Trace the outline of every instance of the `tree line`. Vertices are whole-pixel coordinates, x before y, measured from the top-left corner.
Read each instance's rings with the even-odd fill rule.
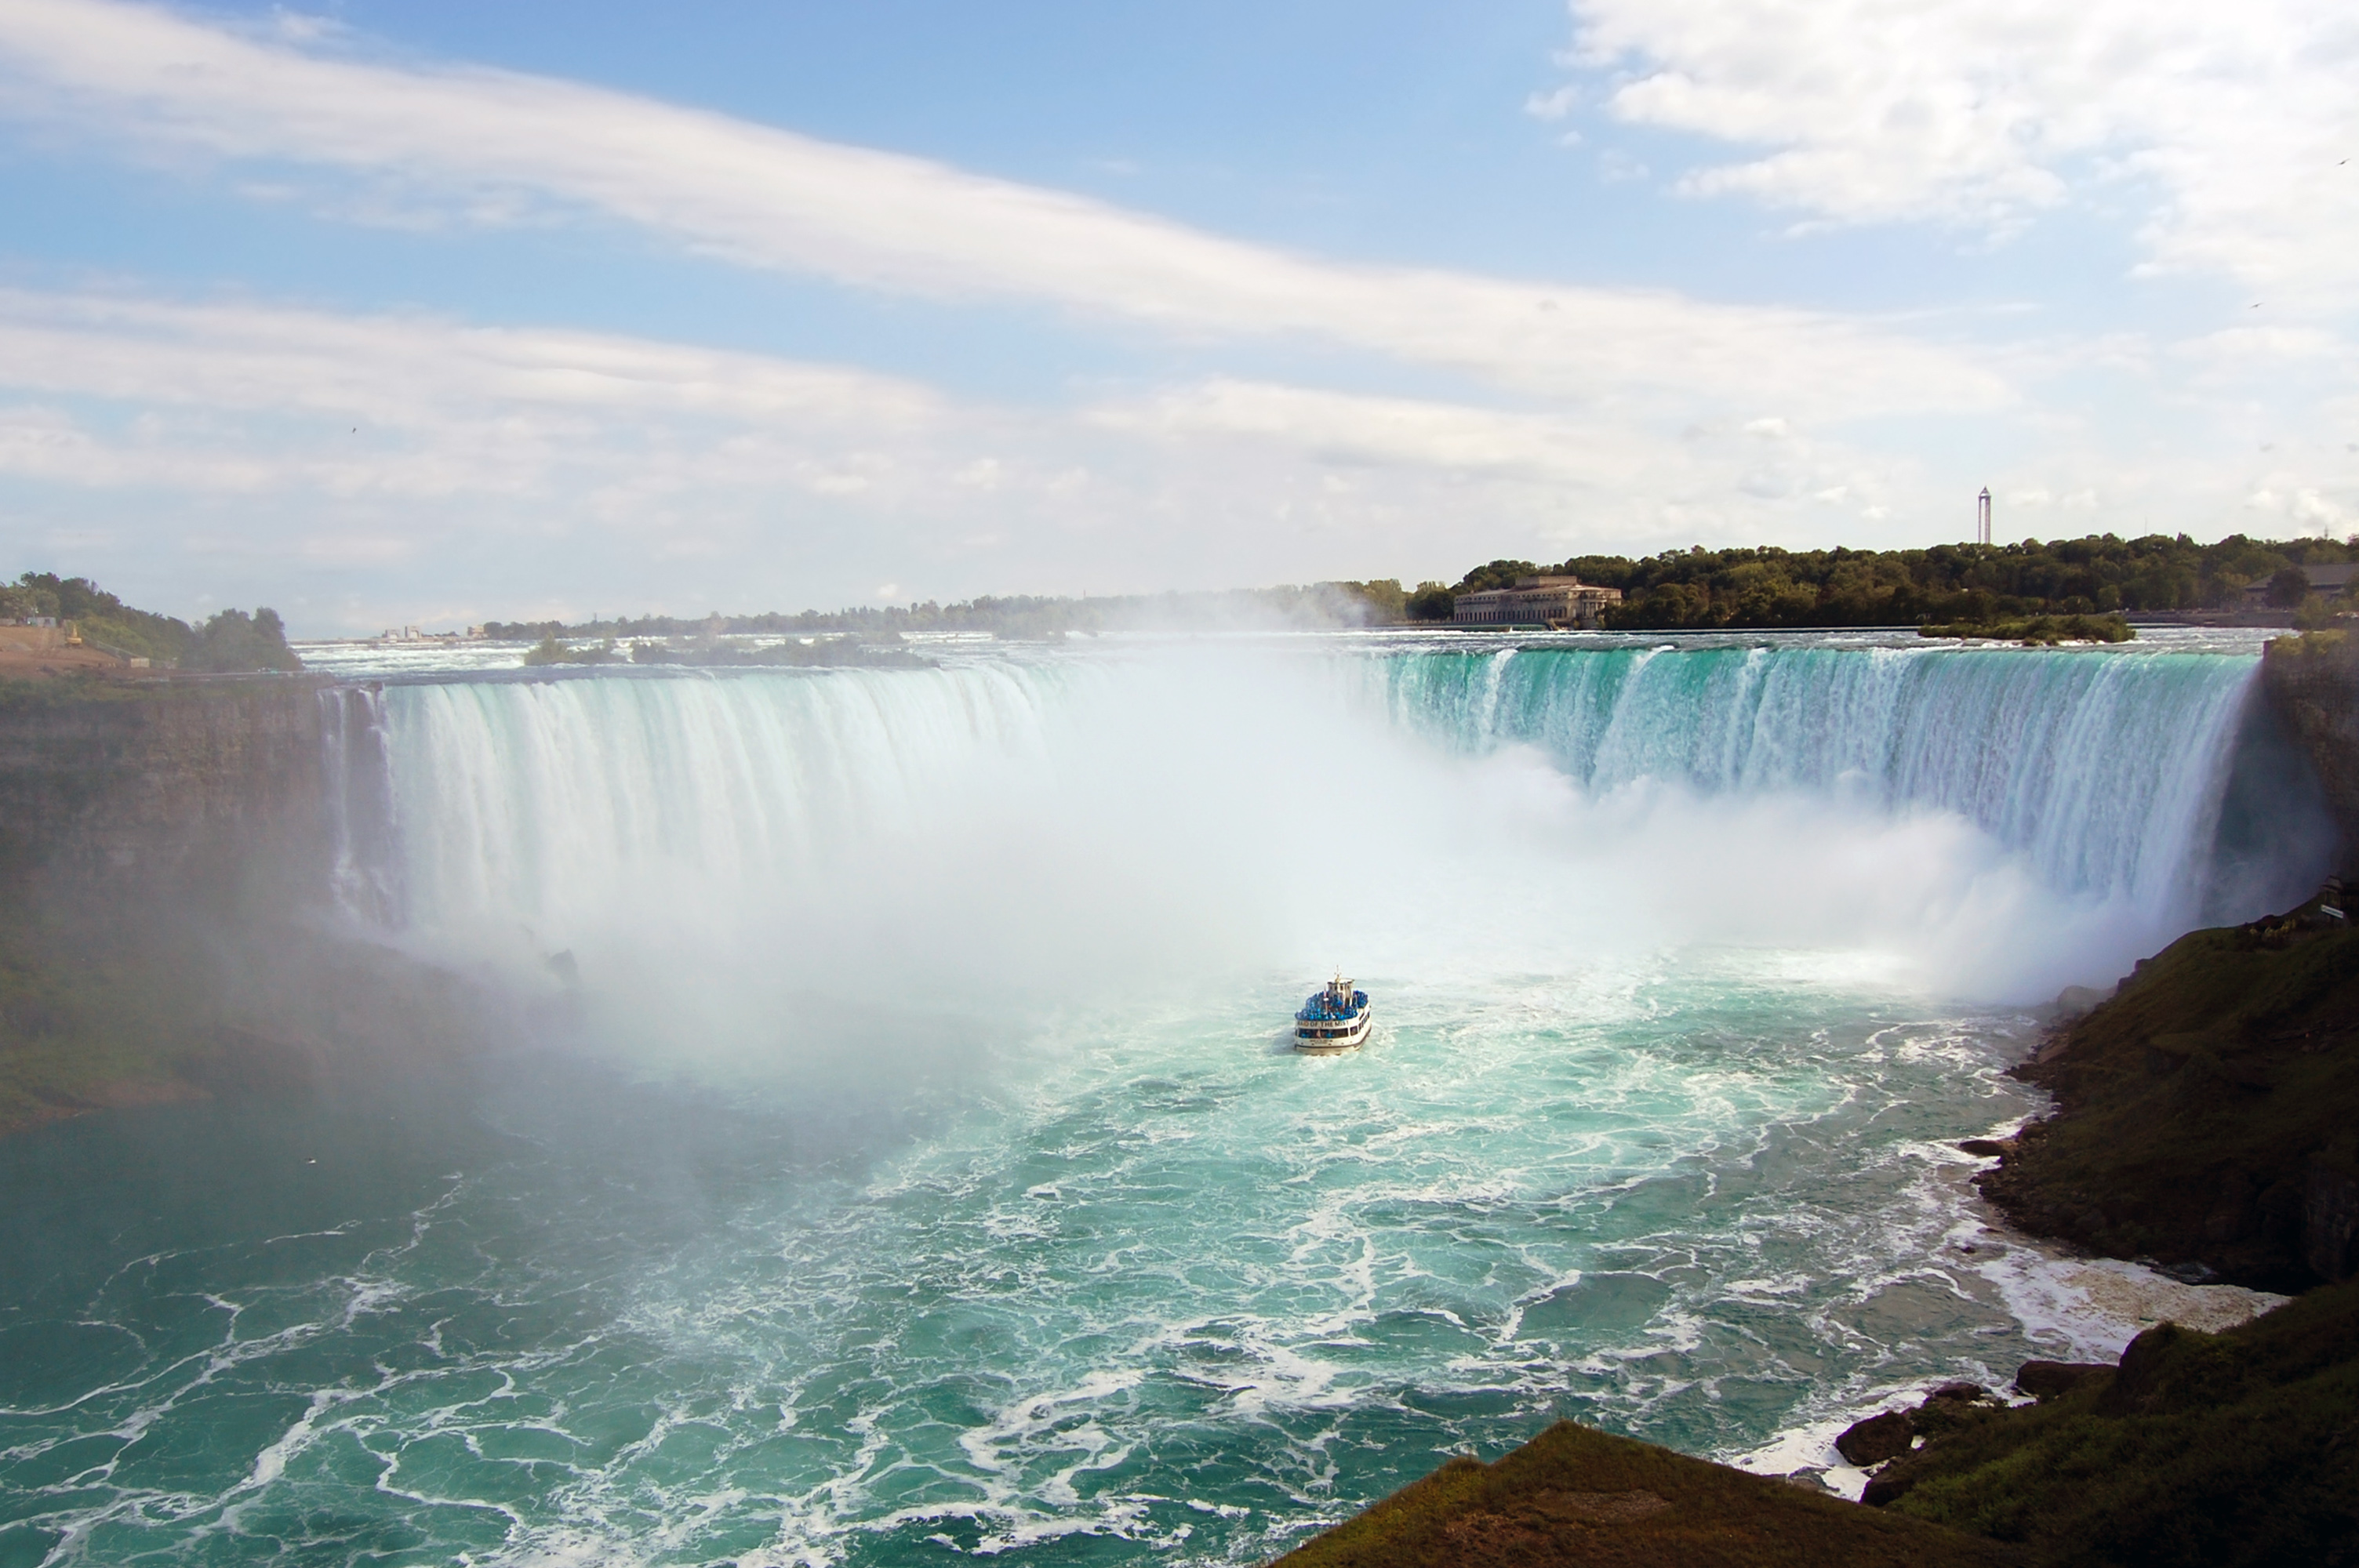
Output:
[[[2238,535],[2201,546],[2184,534],[2124,538],[2109,534],[2072,539],[1879,551],[1845,548],[1794,552],[1773,546],[1673,551],[1635,559],[1619,556],[1576,556],[1552,567],[1504,558],[1473,568],[1453,588],[1429,581],[1406,599],[1408,620],[1447,621],[1458,595],[1511,585],[1520,576],[1567,575],[1623,591],[1624,601],[1608,611],[1608,626],[1627,630],[1881,626],[1984,623],[2037,617],[2234,609],[2246,604],[2251,585],[2264,583],[2272,606],[2331,611],[2312,591],[2304,567],[2345,564],[2359,557],[2359,543],[2327,539],[2257,540]]]
[[[1270,623],[1318,627],[1398,622],[1407,619],[1407,596],[1397,579],[1335,581],[1261,589],[1082,598],[988,595],[949,604],[928,600],[901,605],[694,617],[653,614],[570,622],[555,620],[484,622],[484,634],[497,641],[560,638],[669,639],[742,635],[850,634],[884,642],[905,633],[985,633],[1001,638],[1038,640],[1114,631],[1214,629]]]

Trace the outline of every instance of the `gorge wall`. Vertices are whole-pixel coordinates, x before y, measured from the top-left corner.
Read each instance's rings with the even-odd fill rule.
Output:
[[[321,679],[264,677],[164,683],[12,684],[0,700],[0,1133],[109,1108],[218,1096],[311,1092],[428,1044],[467,1037],[478,1000],[394,955],[342,938],[332,923],[308,917],[332,888],[331,801],[322,787],[324,727],[340,710]]]
[[[2277,639],[2266,645],[2262,686],[2273,708],[2296,737],[2312,764],[2343,837],[2343,854],[2346,879],[2356,869],[2351,862],[2359,852],[2359,640],[2339,632]]]
[[[29,687],[0,706],[0,878],[19,900],[49,893],[155,895],[238,879],[259,864],[297,872],[325,851],[321,763],[323,679],[261,677],[155,686]]]

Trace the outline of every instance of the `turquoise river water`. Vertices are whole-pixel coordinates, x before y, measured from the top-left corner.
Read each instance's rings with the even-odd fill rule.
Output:
[[[105,1113],[0,1142],[0,1563],[1258,1563],[1462,1450],[1493,1456],[1564,1415],[1722,1458],[1817,1453],[1832,1422],[1934,1379],[2003,1382],[2019,1360],[2104,1338],[2041,1307],[2042,1255],[1984,1227],[1955,1143],[2038,1111],[2004,1070],[2037,1036],[2036,1004],[2067,983],[2104,983],[2179,931],[2302,891],[2310,805],[2271,793],[2245,653],[1715,644],[1513,646],[1303,639],[1058,650],[951,649],[935,670],[517,676],[424,671],[330,693],[339,861],[321,919],[511,993],[537,1027],[478,1064],[466,1083]],[[1365,1052],[1313,1061],[1286,1048],[1287,1015],[1339,965],[1376,998],[1380,1024]]]

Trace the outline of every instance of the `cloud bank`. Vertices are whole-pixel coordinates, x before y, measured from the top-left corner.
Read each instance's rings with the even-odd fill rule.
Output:
[[[1691,196],[1742,195],[1830,222],[1933,222],[2005,234],[2066,203],[2126,202],[2145,213],[2138,232],[2151,268],[2224,276],[2319,310],[2343,311],[2359,303],[2359,163],[2344,163],[2359,153],[2359,12],[2332,0],[2259,0],[2229,7],[2190,0],[2093,0],[2072,6],[2006,0],[1573,0],[1576,63],[1609,78],[1604,106],[1620,120],[1762,149],[1761,156],[1695,168],[1678,185]]]
[[[1823,418],[1908,408],[1998,407],[2007,389],[1970,354],[1857,320],[1811,311],[1706,304],[1658,290],[1611,289],[1325,261],[1215,235],[1063,192],[987,178],[924,159],[823,141],[746,121],[547,78],[471,67],[389,63],[323,53],[316,42],[248,36],[114,0],[0,0],[0,113],[155,152],[265,162],[376,180],[388,200],[423,204],[451,222],[513,222],[527,215],[595,214],[728,264],[812,275],[853,287],[935,298],[1016,300],[1182,337],[1300,337],[1467,374],[1534,395],[1658,404],[1719,395]]]

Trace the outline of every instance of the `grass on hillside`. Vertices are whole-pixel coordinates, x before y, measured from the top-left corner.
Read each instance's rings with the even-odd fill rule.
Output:
[[[2029,1129],[1999,1170],[1983,1178],[1983,1190],[2027,1229],[2070,1238],[2114,1256],[2201,1261],[2234,1280],[2271,1288],[2298,1290],[2316,1281],[2301,1256],[2300,1215],[2310,1160],[2343,1152],[2359,1121],[2359,930],[2307,930],[2291,919],[2190,934],[2139,968],[2117,997],[2073,1025],[2062,1047],[2020,1073],[2057,1096],[2060,1114]]]
[[[1864,1568],[1981,1568],[2026,1561],[2017,1550],[1901,1516],[1562,1422],[1491,1465],[1462,1456],[1279,1560],[1285,1568],[1446,1568],[1459,1564],[1593,1564],[1606,1568],[1817,1568],[1833,1563]]]
[[[2359,1563],[2359,1281],[2318,1290],[2249,1325],[2214,1336],[2166,1325],[2139,1336],[2114,1373],[2096,1376],[2036,1409],[1976,1412],[1894,1466],[1893,1480],[1914,1479],[1891,1510],[2026,1546],[2038,1563],[2180,1568]]]

